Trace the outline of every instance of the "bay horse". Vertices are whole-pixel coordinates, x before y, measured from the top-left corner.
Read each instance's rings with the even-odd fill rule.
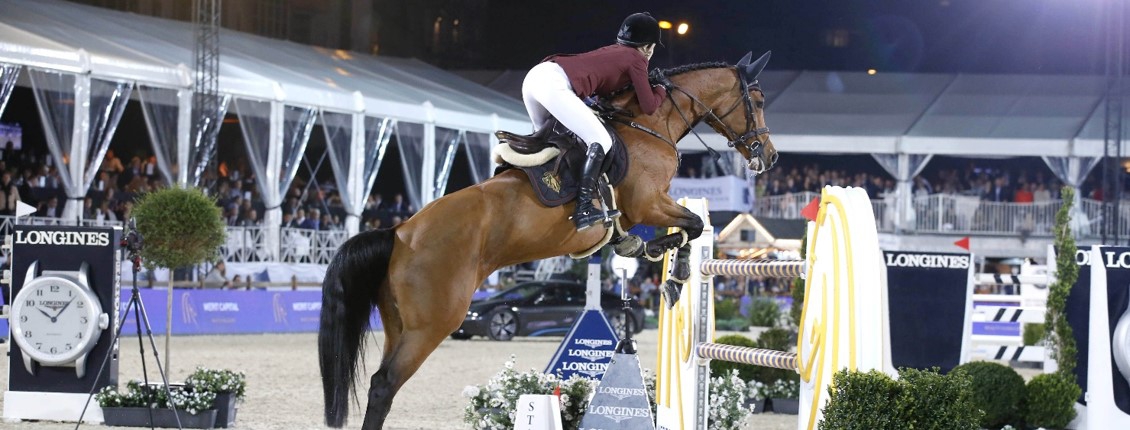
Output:
[[[379,370],[371,376],[362,429],[381,429],[396,393],[446,337],[462,325],[474,291],[493,272],[506,266],[583,251],[601,242],[607,228],[599,225],[578,233],[569,218],[573,203],[551,208],[540,205],[524,172],[511,168],[480,183],[439,198],[399,225],[358,234],[341,245],[329,266],[325,277],[318,340],[320,369],[323,382],[326,425],[342,428],[349,413],[349,394],[357,377],[357,364],[364,354],[364,337],[375,305],[384,326],[385,343]],[[626,178],[615,187],[617,207],[621,210],[620,222],[625,230],[636,224],[680,228],[684,232],[655,239],[665,250],[681,246],[702,233],[703,220],[676,203],[667,193],[680,161],[675,145],[702,121],[726,138],[745,159],[753,173],[765,172],[776,161],[777,153],[770,140],[763,113],[765,98],[755,79],[768,61],[769,52],[752,64],[748,53],[736,66],[723,63],[697,64],[654,73],[652,78],[669,87],[669,96],[653,115],[637,115],[616,125],[631,160]],[[630,90],[610,100],[615,107],[638,114],[640,106]]]

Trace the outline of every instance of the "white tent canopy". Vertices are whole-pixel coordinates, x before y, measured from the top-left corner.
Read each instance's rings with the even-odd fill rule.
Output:
[[[1099,76],[928,74],[803,71],[765,71],[759,79],[769,99],[766,117],[776,149],[785,153],[929,154],[971,156],[1027,156],[1094,157],[1103,155],[1102,140],[1104,79]],[[699,128],[700,134],[713,149],[728,150],[725,139],[706,128]],[[694,141],[682,142],[681,150],[699,151],[701,146],[693,136],[688,137]],[[1130,156],[1130,145],[1124,145],[1123,156]],[[1130,118],[1123,122],[1130,127]]]
[[[417,60],[379,57],[303,45],[221,29],[219,75],[220,111],[208,113],[217,122],[227,113],[238,113],[260,186],[266,198],[290,182],[315,122],[349,135],[332,137],[339,161],[361,160],[365,162],[335,163],[334,169],[350,199],[346,228],[356,233],[360,212],[390,138],[400,146],[412,205],[418,208],[437,197],[436,189],[444,189],[450,163],[442,163],[450,142],[436,142],[436,127],[455,131],[473,157],[473,172],[489,172],[491,161],[481,153],[488,152],[494,130],[505,129],[518,132],[531,130],[521,102]],[[70,178],[83,178],[96,168],[117,124],[122,99],[128,99],[133,88],[145,112],[147,129],[165,175],[181,184],[194,183],[195,149],[200,140],[192,131],[193,29],[190,23],[160,19],[53,0],[0,0],[0,84],[14,82],[22,67],[29,78],[18,81],[33,88],[44,125],[54,130],[47,141],[56,163],[66,166]],[[265,214],[268,242],[277,242],[280,211],[275,201]],[[69,200],[80,199],[85,191],[77,179],[67,190]],[[78,205],[68,204],[63,217],[79,218]],[[334,124],[325,124],[327,112],[349,117],[329,115]],[[104,124],[89,119],[108,117]],[[241,106],[254,112],[235,112]]]

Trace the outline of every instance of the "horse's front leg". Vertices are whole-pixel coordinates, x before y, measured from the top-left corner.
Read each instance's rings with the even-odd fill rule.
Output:
[[[678,248],[669,279],[663,284],[662,291],[666,303],[669,308],[678,300],[680,287],[689,278],[690,272],[688,260],[690,249],[688,243],[702,234],[704,227],[703,219],[664,194],[657,200],[658,204],[651,206],[638,215],[639,223],[647,225],[677,227],[678,231],[641,243],[636,243],[633,250],[629,250],[623,243],[614,245],[618,254],[635,257],[642,256],[651,261],[659,261],[667,251]]]

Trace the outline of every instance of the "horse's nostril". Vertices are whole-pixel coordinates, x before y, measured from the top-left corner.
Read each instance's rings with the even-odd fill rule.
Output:
[[[770,161],[770,165],[774,164],[777,162],[779,155],[778,153],[774,152],[771,156]]]

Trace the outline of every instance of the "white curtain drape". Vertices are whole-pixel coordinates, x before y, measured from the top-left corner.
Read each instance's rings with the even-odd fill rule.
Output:
[[[82,219],[81,202],[94,178],[112,138],[132,90],[132,83],[100,80],[66,73],[34,69],[29,69],[29,74],[50,153],[67,198],[61,217],[68,219]]]
[[[328,156],[335,174],[335,179],[346,214],[344,222],[347,233],[351,236],[359,231],[360,218],[392,133],[393,120],[373,117],[362,117],[358,114],[322,112],[322,123],[326,136]],[[357,125],[364,128],[359,130]]]
[[[188,91],[138,85],[138,93],[147,130],[157,162],[158,169],[168,185],[177,183],[179,169],[181,165],[178,148],[178,127],[181,92]]]
[[[447,185],[456,154],[459,148],[464,141],[464,133],[458,130],[436,127],[436,140],[435,163],[436,169],[433,199],[437,199],[445,194]]]
[[[422,202],[424,153],[424,124],[401,122],[397,123],[395,130],[396,142],[400,157],[404,174],[406,197],[414,210],[419,210]]]
[[[0,63],[0,116],[2,116],[5,110],[6,105],[14,88],[19,75],[20,67],[19,65],[4,64]]]
[[[191,140],[191,149],[183,156],[188,159],[187,183],[196,186],[200,185],[206,170],[215,154],[215,147],[218,136],[231,99],[231,95],[216,95],[220,99],[216,111],[203,113],[202,122],[198,124],[193,124]],[[192,116],[186,119],[190,121],[197,116],[196,108],[192,108]]]
[[[912,209],[912,181],[924,168],[933,156],[929,154],[872,154],[873,158],[890,174],[895,178],[897,183],[895,192],[897,205],[894,222],[895,228],[900,230],[913,225],[915,213]]]
[[[484,133],[466,132],[464,141],[466,145],[469,162],[471,166],[471,172],[475,183],[481,183],[493,175],[494,164],[491,154],[491,135]]]

